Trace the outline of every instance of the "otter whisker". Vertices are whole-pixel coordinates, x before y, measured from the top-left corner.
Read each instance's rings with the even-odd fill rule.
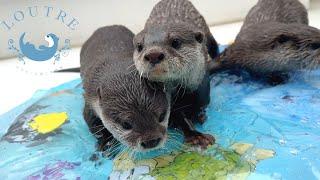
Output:
[[[135,64],[134,63],[132,64],[131,65],[127,67],[127,71],[128,70],[133,67],[135,67]]]
[[[128,152],[128,147],[126,146],[122,146],[122,150],[117,154],[120,155],[120,156]]]
[[[122,152],[124,148],[122,144],[118,142],[117,144],[109,148],[105,151],[104,152],[108,151],[108,154],[111,156],[116,156]]]
[[[98,126],[90,127],[91,129],[100,127],[104,127],[104,125],[96,125]]]
[[[107,155],[111,156],[114,156],[119,150],[119,148],[121,148],[120,144],[116,145],[113,145],[109,147],[105,150],[101,153],[109,154]]]
[[[187,104],[189,105],[186,105],[173,109],[172,112],[175,112],[183,109],[189,107],[193,105],[191,104]]]
[[[141,85],[143,75],[143,71],[141,71],[140,76],[140,83]]]
[[[126,74],[130,75],[137,76],[139,75],[138,71],[134,68]],[[132,74],[133,73],[135,74]]]
[[[133,160],[135,159],[134,154],[135,152],[133,148],[129,148],[129,155],[130,159],[134,159]]]
[[[178,90],[175,94],[176,94],[176,96],[173,102],[173,104],[175,104],[179,97],[179,93],[182,87],[182,85],[179,85],[179,89]],[[175,88],[176,88],[176,87],[175,86]]]
[[[98,133],[105,129],[105,127],[103,127],[94,133],[88,134],[90,135],[85,136],[85,138],[89,137],[93,135],[97,135],[97,133]]]

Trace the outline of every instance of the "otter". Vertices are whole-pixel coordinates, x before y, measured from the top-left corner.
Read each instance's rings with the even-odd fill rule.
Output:
[[[111,136],[128,147],[136,151],[147,151],[161,147],[166,142],[167,134],[168,121],[170,113],[170,96],[163,91],[161,84],[157,84],[150,82],[146,79],[140,77],[137,71],[134,67],[132,58],[134,48],[132,42],[134,35],[130,30],[123,26],[116,25],[103,27],[95,31],[91,37],[86,41],[81,50],[80,57],[80,75],[83,82],[85,105],[83,115],[92,133],[97,134],[101,150],[110,140]]]
[[[299,24],[303,24],[308,25],[309,22],[307,9],[304,6],[300,1],[296,0],[259,0],[257,4],[253,7],[251,9],[245,18],[243,26],[241,28],[240,32],[243,31],[253,25],[269,22],[276,22],[288,24],[296,23]]]
[[[134,41],[135,48],[134,55],[134,61],[138,70],[141,74],[149,79],[166,83],[170,82],[176,84],[181,84],[189,89],[193,90],[197,89],[205,74],[206,61],[209,61],[209,57],[214,58],[218,53],[218,45],[210,32],[209,28],[204,19],[190,1],[186,0],[162,0],[153,8],[143,30],[135,36]]]
[[[270,22],[264,24],[254,25],[246,30],[241,36],[242,39],[236,42],[232,45],[224,52],[221,55],[218,62],[222,65],[224,69],[243,69],[247,71],[257,78],[268,78],[265,80],[272,80],[269,82],[280,83],[286,80],[287,73],[299,70],[307,69],[311,70],[319,67],[320,61],[320,31],[317,29],[309,26],[298,24],[288,24],[276,22]]]
[[[244,23],[234,43],[230,46],[208,66],[209,70],[212,74],[224,70],[246,70],[254,77],[260,79],[264,79],[274,85],[285,82],[289,76],[288,73],[304,69],[313,69],[319,67],[320,59],[320,32],[318,29],[308,26],[308,16],[306,8],[297,0],[260,0],[250,11],[245,19]]]
[[[153,9],[142,31],[135,36],[134,41],[135,48],[133,57],[136,68],[142,76],[152,81],[160,82],[164,83],[166,90],[172,94],[172,107],[171,111],[175,112],[171,118],[174,125],[177,122],[178,126],[187,125],[182,128],[188,142],[203,147],[213,143],[214,139],[212,136],[199,133],[192,127],[194,122],[201,122],[205,119],[204,110],[209,102],[209,96],[210,88],[208,74],[206,70],[208,61],[217,56],[218,52],[218,46],[210,31],[206,21],[189,0],[161,0]]]

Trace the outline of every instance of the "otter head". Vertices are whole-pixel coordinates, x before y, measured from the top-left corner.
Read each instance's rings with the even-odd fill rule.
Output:
[[[136,67],[141,75],[151,80],[161,82],[178,82],[190,88],[198,86],[204,76],[205,70],[205,63],[208,57],[208,53],[206,51],[206,44],[203,32],[192,29],[190,26],[181,24],[169,24],[165,25],[154,25],[145,29],[134,37],[134,43],[135,47],[134,56],[134,62]]]
[[[268,54],[269,52],[270,57],[273,53],[273,57],[279,59],[279,64],[280,68],[283,64],[286,65],[282,67],[287,72],[299,70],[312,70],[320,67],[320,31],[317,29],[306,25],[294,24],[283,24],[281,25],[277,24],[278,28],[273,31],[269,31],[272,35],[270,40],[267,45],[269,49]],[[273,69],[277,69],[278,68],[274,67],[278,65],[274,64]],[[280,72],[283,69],[278,69]]]
[[[167,137],[167,130],[170,111],[170,98],[161,88],[155,87],[145,80],[131,74],[125,77],[113,78],[113,80],[106,85],[97,88],[97,96],[96,103],[94,108],[96,112],[109,132],[111,132],[114,137],[123,144],[136,151],[146,151],[162,147],[166,141]]]
[[[258,75],[266,75],[276,73],[284,73],[293,72],[299,70],[311,70],[320,67],[320,32],[318,29],[302,24],[287,24],[275,22],[270,22],[266,23],[253,25],[242,31],[238,36],[234,44],[227,48],[227,50],[217,59],[228,66],[238,66],[241,68]]]

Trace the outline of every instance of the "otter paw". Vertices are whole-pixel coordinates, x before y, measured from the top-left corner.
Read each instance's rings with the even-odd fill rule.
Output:
[[[212,135],[206,134],[199,134],[201,133],[190,136],[186,137],[186,143],[190,144],[194,146],[199,146],[203,149],[206,149],[209,145],[213,145],[215,143],[215,139]]]

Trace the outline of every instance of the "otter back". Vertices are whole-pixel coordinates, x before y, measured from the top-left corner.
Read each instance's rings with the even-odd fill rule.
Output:
[[[124,69],[130,64],[132,64],[132,60],[127,60],[133,52],[133,47],[132,43],[127,43],[132,41],[134,34],[127,29],[121,27],[123,26],[112,26],[118,31],[112,31],[108,30],[110,27],[101,28],[95,31],[91,38],[86,41],[81,50],[80,59],[80,67],[81,75],[85,78],[89,75],[93,74],[92,70],[96,68],[95,75],[99,77],[106,73],[118,73]],[[112,69],[107,72],[103,72],[97,71],[102,68],[107,69]],[[113,66],[123,66],[123,68],[116,68],[112,70]],[[105,67],[101,67],[102,64]]]

